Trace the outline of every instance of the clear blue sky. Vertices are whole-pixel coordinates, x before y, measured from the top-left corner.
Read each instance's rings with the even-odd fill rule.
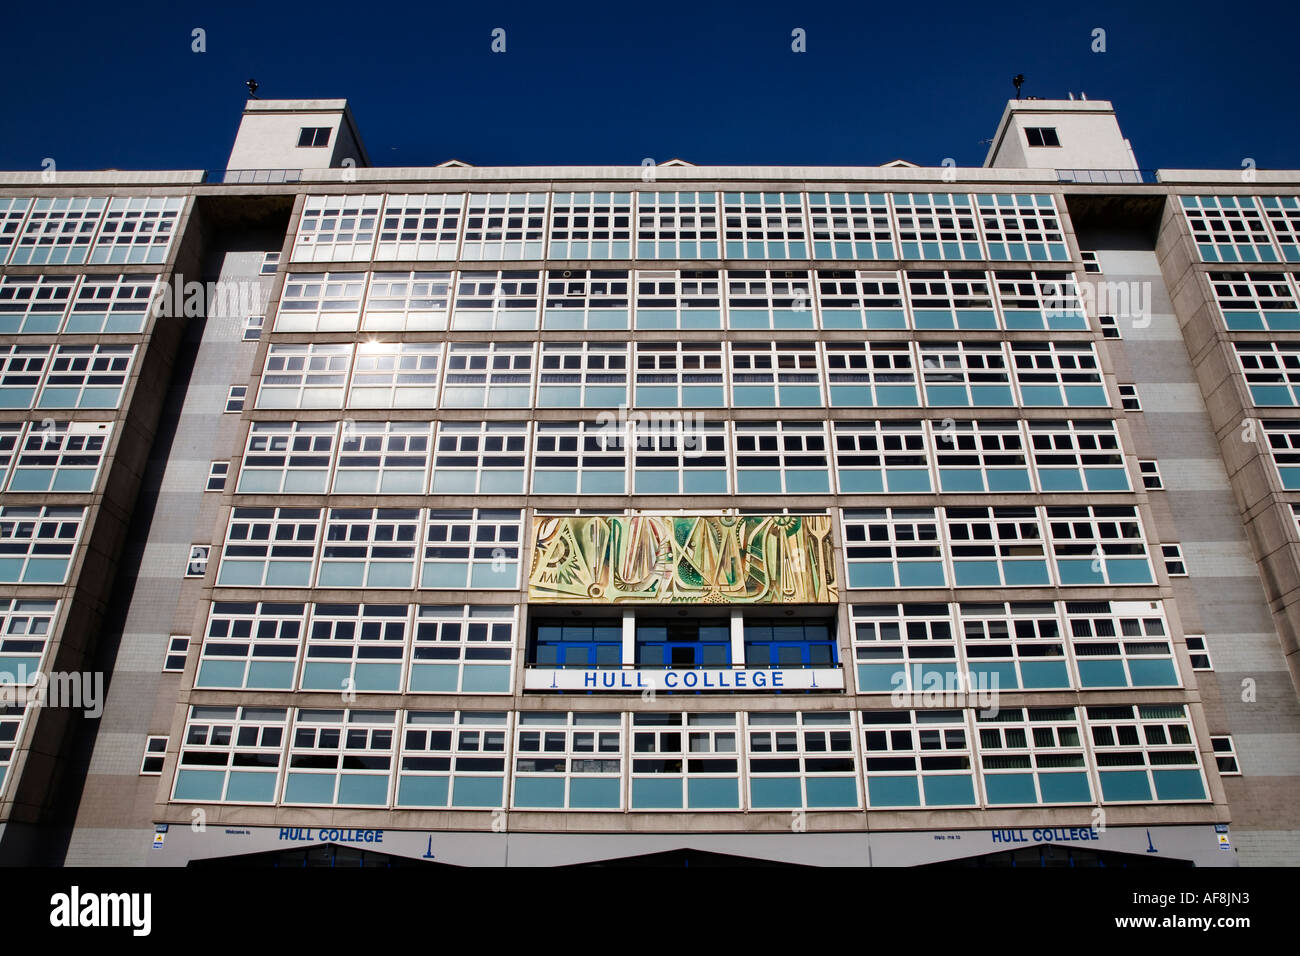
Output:
[[[454,156],[476,164],[632,164],[678,156],[702,164],[875,164],[899,157],[930,166],[952,156],[960,166],[980,165],[1018,71],[1028,77],[1023,93],[1052,99],[1073,92],[1111,101],[1143,167],[1236,168],[1249,156],[1262,168],[1300,168],[1300,131],[1294,97],[1298,9],[1295,4],[1099,2],[1065,4],[904,2],[895,4],[779,2],[720,4],[610,0],[583,3],[445,4],[210,2],[193,6],[147,0],[142,3],[15,3],[7,6],[0,44],[6,95],[0,122],[0,169],[38,169],[48,156],[62,169],[223,168],[252,76],[264,98],[343,97],[349,99],[374,165],[429,165]],[[207,53],[191,53],[191,29],[205,28]],[[506,29],[506,54],[491,53],[491,30]],[[807,53],[791,52],[791,30],[806,30]],[[1095,27],[1106,29],[1106,53],[1090,51]]]

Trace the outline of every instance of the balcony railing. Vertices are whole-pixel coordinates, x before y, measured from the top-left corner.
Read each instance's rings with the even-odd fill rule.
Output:
[[[204,181],[208,183],[243,184],[275,184],[296,183],[301,180],[302,169],[227,169],[206,172]]]
[[[1159,178],[1155,169],[1057,169],[1058,181],[1064,183],[1097,184],[1126,184],[1159,183]]]

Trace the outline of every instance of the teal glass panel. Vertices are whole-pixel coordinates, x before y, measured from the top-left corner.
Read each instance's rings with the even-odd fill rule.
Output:
[[[889,807],[913,807],[920,806],[920,792],[917,776],[884,777],[868,775],[867,782],[869,806],[874,808]]]

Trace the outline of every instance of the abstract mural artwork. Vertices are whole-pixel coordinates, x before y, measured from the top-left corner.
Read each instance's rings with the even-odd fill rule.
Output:
[[[839,600],[829,515],[709,516],[634,515],[628,516],[534,517],[528,600],[553,603],[750,604],[834,603]]]

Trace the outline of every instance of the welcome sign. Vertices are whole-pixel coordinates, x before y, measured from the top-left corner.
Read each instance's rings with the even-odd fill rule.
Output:
[[[827,515],[703,516],[634,515],[534,517],[532,554],[529,578],[530,603],[647,604],[787,604],[836,603],[838,597],[830,519]]]

